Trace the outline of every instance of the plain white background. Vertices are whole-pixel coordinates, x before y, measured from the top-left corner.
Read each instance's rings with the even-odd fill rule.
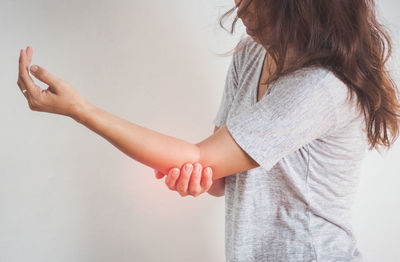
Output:
[[[239,20],[237,33],[233,36],[220,29],[218,23],[219,15],[233,7],[235,1],[221,0],[216,1],[186,0],[106,1],[2,0],[0,4],[0,33],[2,37],[0,52],[1,107],[0,192],[0,262],[45,261],[141,261],[145,262],[166,261],[224,261],[224,197],[216,198],[204,193],[196,198],[190,196],[183,198],[176,192],[168,189],[162,180],[156,180],[152,169],[126,156],[104,139],[73,120],[63,116],[31,111],[17,84],[19,50],[30,44],[34,51],[32,64],[37,64],[74,85],[88,101],[113,114],[150,129],[196,143],[212,134],[214,117],[219,106],[230,57],[220,57],[215,54],[230,50],[245,32]],[[353,211],[353,223],[361,251],[368,262],[380,261],[391,262],[400,261],[399,239],[400,233],[400,185],[399,142],[388,152],[381,156],[375,151],[369,152],[362,166],[362,174]],[[400,4],[395,0],[378,1],[378,14],[389,28],[394,41],[394,54],[390,61],[390,68],[398,83],[399,75],[398,65],[400,21],[398,14]],[[43,89],[48,86],[36,81]],[[230,18],[225,25],[230,28]]]

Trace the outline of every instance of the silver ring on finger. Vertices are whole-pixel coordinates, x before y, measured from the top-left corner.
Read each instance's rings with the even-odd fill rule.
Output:
[[[22,91],[25,96],[26,91],[27,92],[29,91],[27,89],[23,89]]]

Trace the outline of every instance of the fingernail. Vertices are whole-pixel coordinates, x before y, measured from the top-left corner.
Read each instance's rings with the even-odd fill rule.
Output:
[[[201,167],[201,164],[196,164],[196,168],[195,166],[196,170],[196,171],[200,171]]]
[[[190,171],[192,169],[192,165],[190,164],[186,164],[185,169],[186,171]]]
[[[205,171],[208,173],[206,174],[210,174],[211,172],[211,168],[209,167],[207,167]]]
[[[36,72],[38,70],[38,66],[34,65],[31,67],[32,72]]]

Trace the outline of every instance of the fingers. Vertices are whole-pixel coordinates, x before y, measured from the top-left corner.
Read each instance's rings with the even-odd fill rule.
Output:
[[[37,96],[39,92],[40,88],[41,87],[36,87],[35,84],[30,76],[28,72],[28,64],[30,63],[32,56],[33,51],[31,47],[27,47],[27,50],[29,55],[26,54],[25,50],[21,49],[20,51],[19,62],[19,68],[17,84],[19,87],[21,91],[27,100],[30,108],[32,110],[38,110],[37,103],[38,98]]]
[[[26,72],[24,68],[22,53],[23,51],[21,48],[20,52],[19,61],[19,68],[17,84],[19,88],[27,100],[30,107],[31,107],[30,99],[29,94],[29,90],[28,90],[23,77],[22,76],[23,73]]]
[[[208,191],[210,188],[213,182],[212,177],[212,171],[211,167],[206,167],[208,168],[203,169],[203,173],[202,178],[200,183],[202,190],[202,192],[200,194]]]
[[[33,54],[33,50],[32,47],[28,46],[26,49],[27,59],[28,57],[27,61],[28,65],[31,64]]]
[[[177,191],[182,197],[190,195],[196,197],[201,194],[209,190],[213,182],[212,177],[212,169],[209,167],[203,170],[201,163],[196,163],[193,165],[190,163],[186,163],[181,169],[175,168],[170,169],[166,178],[165,183],[171,191]],[[156,172],[156,178],[158,175]]]
[[[19,65],[19,79],[24,85],[24,86],[28,91],[29,94],[31,90],[33,85],[33,81],[31,77],[29,76],[28,71],[27,57],[25,52],[26,51],[22,49],[20,50]]]
[[[187,163],[184,167],[182,172],[181,173],[178,180],[176,184],[176,189],[179,193],[182,196],[186,196],[189,194],[187,193],[189,181],[193,169],[193,165],[191,163]]]
[[[26,70],[28,73],[28,75],[31,81],[33,82],[33,79],[30,77],[29,72],[29,65],[30,65],[32,61],[33,51],[32,47],[28,46],[27,47],[25,51],[26,57],[27,62],[26,60]]]
[[[31,73],[40,81],[49,85],[51,89],[57,93],[59,86],[61,82],[61,79],[60,79],[49,72],[43,68],[37,65],[33,65],[30,69],[31,69]],[[33,71],[33,67],[37,67],[37,71]]]
[[[165,183],[169,189],[175,191],[176,189],[176,182],[180,174],[180,170],[177,168],[174,168],[170,169],[168,174],[165,180]]]
[[[23,91],[26,90],[26,87],[22,81],[22,79],[21,81],[18,77],[17,84],[19,87],[21,91],[26,98],[28,98],[28,93]]]
[[[161,172],[157,170],[154,170],[156,178],[156,179],[160,179],[164,177],[166,175]]]
[[[199,163],[195,163],[193,172],[190,179],[188,189],[188,193],[193,196],[196,197],[201,194],[203,190],[202,189],[200,184],[202,172],[202,165]]]
[[[29,64],[30,66],[31,60],[31,54],[33,53],[30,47],[28,45],[25,50],[23,50],[25,58],[25,69],[28,73],[28,74],[27,74],[29,78],[33,81],[29,74]]]
[[[27,74],[27,72],[25,68],[24,56],[24,50],[22,49],[20,50],[19,63],[19,74],[18,76],[20,81],[21,81],[24,85],[26,80]]]
[[[18,79],[17,83],[24,95],[27,99],[31,109],[36,108],[41,99],[41,88],[35,84],[28,71],[31,70],[31,73],[37,78],[43,82],[49,84],[49,88],[56,93],[58,89],[58,85],[61,81],[59,78],[54,76],[42,68],[40,66],[38,72],[33,72],[32,67],[28,68],[32,60],[33,52],[32,47],[28,46],[26,50],[22,49],[20,50]]]

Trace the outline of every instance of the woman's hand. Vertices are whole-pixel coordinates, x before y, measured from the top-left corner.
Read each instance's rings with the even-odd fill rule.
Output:
[[[168,173],[165,182],[169,189],[174,191],[176,190],[183,197],[190,195],[196,197],[201,194],[208,191],[211,186],[213,182],[212,177],[212,169],[209,167],[202,169],[201,163],[194,163],[194,171],[192,163],[187,163],[182,169],[176,168],[171,168]],[[155,174],[157,179],[163,178],[165,174],[163,174],[157,170],[155,170]]]
[[[29,45],[26,50],[20,49],[19,66],[19,74],[17,83],[27,100],[31,110],[59,114],[74,117],[80,108],[85,102],[85,101],[74,87],[65,81],[51,74],[43,68],[36,65],[30,66],[30,71],[36,78],[45,83],[48,84],[48,88],[44,90],[34,83],[33,79],[29,76],[29,64],[31,63],[33,52],[32,48]]]

